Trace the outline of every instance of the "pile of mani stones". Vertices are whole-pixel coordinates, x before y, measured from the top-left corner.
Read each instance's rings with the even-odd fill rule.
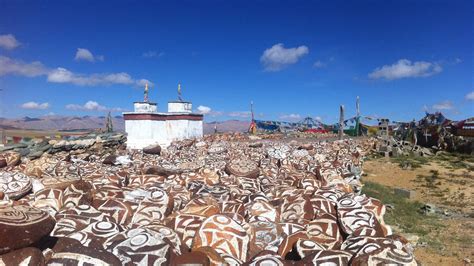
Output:
[[[158,146],[148,147],[142,151],[130,151],[117,149],[115,154],[67,153],[44,154],[36,160],[22,161],[20,156],[11,151],[0,153],[0,265],[176,265],[187,264],[210,265],[377,265],[387,264],[416,265],[412,247],[406,239],[392,233],[390,227],[384,224],[385,207],[380,201],[360,193],[360,178],[363,158],[374,146],[374,139],[306,142],[274,140],[258,142],[243,138],[208,137],[203,139],[176,142],[164,149]]]

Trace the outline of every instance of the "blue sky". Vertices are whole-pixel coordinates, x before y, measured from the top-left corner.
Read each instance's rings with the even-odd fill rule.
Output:
[[[159,110],[166,110],[166,101],[176,99],[177,82],[182,82],[183,98],[192,101],[195,109],[206,114],[206,120],[248,119],[249,102],[253,99],[257,118],[296,121],[306,116],[319,117],[328,124],[337,120],[339,104],[345,104],[349,116],[354,114],[356,96],[360,96],[362,115],[388,117],[394,120],[409,120],[423,116],[425,110],[442,110],[449,118],[458,119],[474,116],[473,47],[473,1],[208,1],[157,1],[142,3],[131,1],[0,1],[0,117],[40,116],[48,114],[65,115],[104,115],[109,109],[115,114],[132,109],[132,102],[143,99],[143,84],[148,80],[153,86],[150,92],[150,99],[159,103]]]

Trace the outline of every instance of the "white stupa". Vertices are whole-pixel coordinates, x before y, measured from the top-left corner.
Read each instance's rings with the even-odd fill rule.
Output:
[[[134,112],[124,112],[123,115],[125,122],[125,130],[127,134],[127,149],[141,149],[149,145],[158,144],[163,147],[167,147],[172,141],[193,138],[198,138],[203,136],[203,114],[192,113],[192,102],[182,101],[181,94],[181,86],[178,84],[178,101],[172,101],[168,102],[168,113],[162,113],[158,112],[158,107],[156,103],[152,103],[148,101],[148,83],[145,87],[144,102],[134,102]]]

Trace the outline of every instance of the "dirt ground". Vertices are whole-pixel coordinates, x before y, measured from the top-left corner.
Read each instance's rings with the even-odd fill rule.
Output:
[[[396,160],[388,158],[370,159],[364,163],[364,172],[363,181],[370,181],[393,188],[397,187],[415,191],[415,195],[411,200],[432,204],[443,213],[436,216],[442,226],[437,226],[425,236],[419,240],[415,250],[415,257],[424,265],[469,265],[474,258],[474,206],[473,202],[474,182],[474,172],[469,164],[465,167],[454,167],[445,161],[438,159],[428,159],[416,168],[403,166]],[[421,242],[425,239],[430,239],[429,243]]]

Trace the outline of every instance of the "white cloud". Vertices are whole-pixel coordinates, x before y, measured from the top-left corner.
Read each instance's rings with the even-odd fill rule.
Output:
[[[197,107],[197,109],[198,113],[203,114],[207,114],[211,113],[212,109],[211,108],[206,106],[201,105]]]
[[[0,35],[0,47],[5,49],[10,50],[14,49],[21,45],[21,43],[11,34],[7,34],[5,35]]]
[[[42,110],[48,109],[50,107],[49,103],[45,102],[46,103],[39,103],[31,101],[29,102],[23,103],[20,107],[24,109]]]
[[[90,100],[83,105],[73,104],[69,104],[64,107],[69,110],[80,111],[101,111],[99,112],[107,111],[116,112],[125,111],[125,109],[119,108],[117,107],[113,108],[109,108],[98,103],[98,102]]]
[[[279,118],[282,120],[289,120],[293,121],[297,120],[301,120],[301,115],[299,114],[295,114],[291,113],[293,114],[289,114],[281,115]]]
[[[381,67],[377,68],[372,72],[368,74],[368,77],[372,79],[378,79],[382,78],[384,79],[391,80],[405,78],[422,77],[426,77],[434,75],[441,72],[443,69],[439,63],[422,61],[412,62],[406,59],[401,59],[395,63],[391,65],[385,65]]]
[[[251,112],[249,111],[236,111],[228,113],[228,116],[232,117],[247,118],[251,117]]]
[[[161,57],[166,53],[162,52],[153,51],[149,51],[144,53],[143,52],[142,57],[149,58],[157,57]]]
[[[466,93],[465,99],[469,101],[474,101],[474,91],[471,92],[467,94]]]
[[[74,73],[64,68],[59,67],[51,70],[38,61],[35,61],[30,63],[26,63],[20,60],[13,59],[4,56],[0,56],[0,76],[11,75],[16,75],[30,77],[43,76],[43,75],[47,76],[47,81],[54,83],[68,83],[81,86],[113,85],[129,85],[143,87],[147,82],[150,87],[155,86],[152,82],[146,79],[133,79],[129,74],[124,72],[116,73],[95,73],[87,75]]]
[[[207,106],[206,106],[201,105],[197,107],[197,112],[201,114],[213,117],[221,116],[224,115],[224,112],[212,110],[213,109]]]
[[[49,82],[58,83],[70,83],[75,85],[84,86],[108,85],[112,85],[116,84],[121,85],[127,85],[144,86],[144,83],[148,82],[149,86],[153,86],[153,83],[145,79],[134,80],[129,74],[124,72],[107,74],[89,74],[91,75],[76,74],[64,68],[56,68],[49,73],[47,79]]]
[[[138,87],[144,87],[147,83],[149,87],[153,87],[154,85],[155,84],[150,81],[146,79],[138,79],[140,80],[136,80],[135,82]]]
[[[322,62],[322,61],[319,60],[317,61],[313,64],[313,67],[317,68],[321,68],[326,67],[327,64]]]
[[[269,48],[265,50],[260,59],[260,60],[264,67],[266,71],[278,71],[284,68],[289,65],[297,63],[300,58],[309,53],[308,47],[303,45],[298,47],[292,48],[285,48],[282,43],[278,43]]]
[[[454,109],[454,106],[452,102],[450,101],[444,101],[433,105],[432,108],[434,110],[440,111],[441,110],[450,110]]]
[[[0,76],[9,75],[9,74],[22,76],[33,77],[44,75],[48,73],[48,69],[39,61],[35,61],[30,63],[26,63],[22,61],[9,58],[10,57],[0,56]]]
[[[104,55],[94,56],[90,50],[83,48],[77,48],[76,54],[74,59],[77,61],[87,61],[91,62],[100,61],[104,61]]]

